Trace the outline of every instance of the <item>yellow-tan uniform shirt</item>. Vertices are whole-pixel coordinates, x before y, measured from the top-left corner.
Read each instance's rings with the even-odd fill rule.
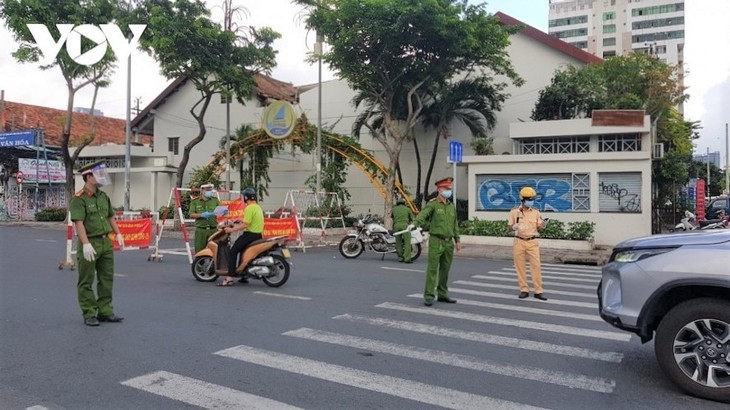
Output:
[[[516,224],[519,226],[519,230],[515,231],[515,236],[527,239],[536,237],[538,234],[538,228],[543,222],[539,210],[532,208],[521,209],[523,207],[516,207],[511,210],[509,214],[508,223],[509,226]]]

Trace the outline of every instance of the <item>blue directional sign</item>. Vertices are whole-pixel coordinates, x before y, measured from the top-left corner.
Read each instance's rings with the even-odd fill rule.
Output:
[[[463,143],[456,141],[450,141],[449,150],[449,162],[454,163],[461,163],[463,159]]]
[[[0,147],[13,147],[27,145],[31,146],[36,144],[36,135],[35,131],[21,131],[17,132],[12,132],[0,133]]]

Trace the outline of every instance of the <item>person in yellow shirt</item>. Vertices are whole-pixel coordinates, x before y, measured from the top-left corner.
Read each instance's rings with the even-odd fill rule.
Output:
[[[515,237],[513,244],[513,259],[520,289],[519,298],[527,298],[529,294],[529,287],[526,277],[526,257],[530,260],[530,274],[534,287],[534,297],[541,300],[547,300],[543,293],[543,288],[540,263],[540,254],[538,238],[538,230],[546,228],[546,221],[541,216],[539,210],[533,207],[537,191],[530,187],[523,187],[519,193],[521,205],[512,209],[509,214],[508,223],[509,228],[514,231]]]
[[[257,192],[252,188],[245,188],[242,193],[243,199],[246,205],[242,223],[231,226],[225,228],[226,233],[230,234],[234,232],[243,230],[244,232],[234,243],[229,251],[228,258],[228,275],[222,281],[217,284],[220,286],[231,286],[234,282],[233,278],[236,274],[236,269],[238,265],[238,257],[242,254],[246,247],[253,242],[262,238],[262,234],[264,227],[264,215],[261,207],[257,202]],[[249,281],[244,277],[238,281],[246,284]]]

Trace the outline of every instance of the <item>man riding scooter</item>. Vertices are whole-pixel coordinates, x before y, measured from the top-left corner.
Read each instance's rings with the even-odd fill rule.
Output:
[[[262,234],[264,227],[264,215],[261,207],[257,202],[257,195],[255,190],[249,187],[243,190],[241,194],[246,205],[242,223],[226,227],[224,231],[228,234],[238,231],[244,231],[244,233],[235,241],[228,254],[228,276],[224,277],[222,281],[218,283],[218,286],[232,286],[234,282],[233,278],[236,274],[236,268],[238,265],[238,257],[248,245],[257,240],[262,239]],[[244,277],[238,281],[244,283],[248,283],[247,279]]]

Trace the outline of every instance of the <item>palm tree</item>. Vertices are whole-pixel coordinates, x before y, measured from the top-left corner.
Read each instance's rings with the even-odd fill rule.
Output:
[[[496,112],[500,111],[504,102],[509,95],[502,92],[507,85],[503,83],[494,83],[490,77],[478,77],[476,78],[466,78],[430,91],[424,110],[421,116],[421,124],[427,129],[433,129],[437,132],[434,142],[430,161],[423,187],[423,195],[421,201],[428,196],[430,182],[440,140],[450,138],[449,125],[456,121],[460,122],[467,126],[474,138],[486,138],[488,133],[496,123]]]

